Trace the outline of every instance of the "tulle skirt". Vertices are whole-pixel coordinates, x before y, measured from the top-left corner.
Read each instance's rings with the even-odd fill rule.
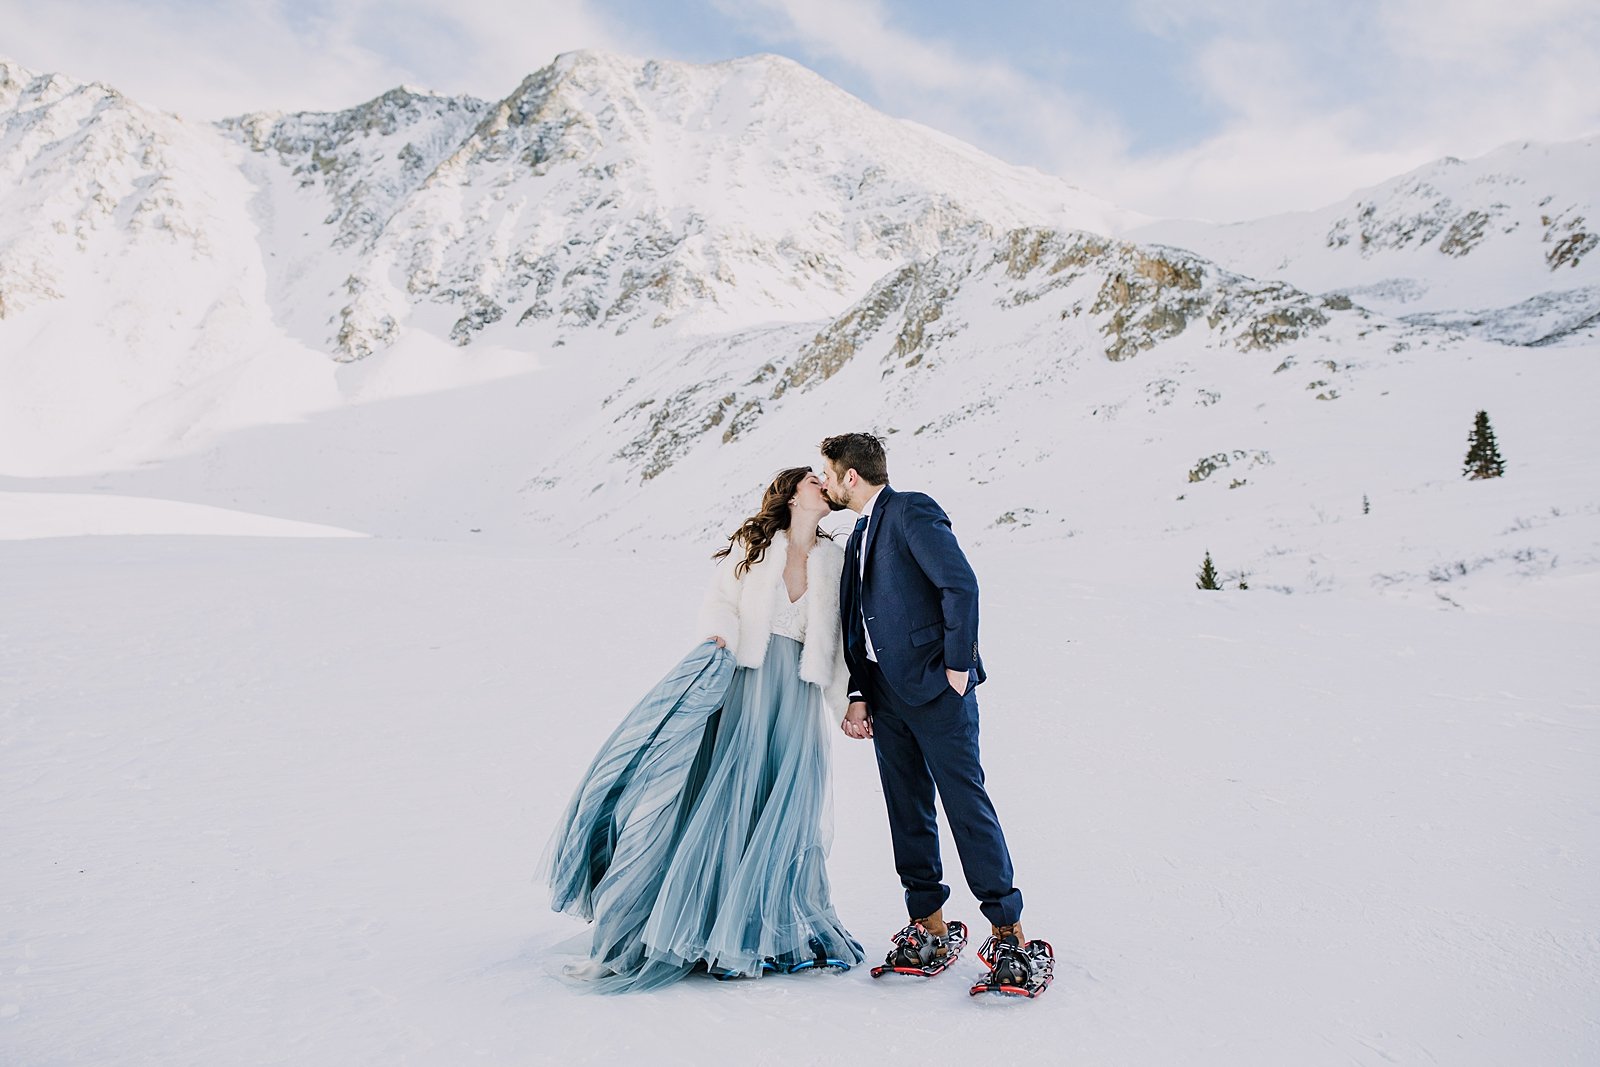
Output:
[[[819,688],[799,678],[800,643],[774,634],[760,669],[737,668],[731,654],[708,641],[691,652],[634,708],[601,749],[577,790],[551,842],[547,871],[555,909],[594,919],[594,937],[589,962],[568,969],[567,976],[584,989],[610,993],[658,988],[684,976],[700,964],[722,974],[758,975],[766,959],[783,966],[824,955],[859,964],[863,952],[833,911],[825,866],[831,818],[829,740]]]

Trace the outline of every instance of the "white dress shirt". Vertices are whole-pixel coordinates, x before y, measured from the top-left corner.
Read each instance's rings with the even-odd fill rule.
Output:
[[[861,611],[862,615],[861,623],[866,643],[866,655],[871,662],[878,662],[873,643],[864,613],[864,592],[865,552],[868,534],[871,524],[871,516],[874,506],[882,487],[879,488],[863,507],[860,514],[868,521],[862,532],[860,559],[859,563],[863,592]]]

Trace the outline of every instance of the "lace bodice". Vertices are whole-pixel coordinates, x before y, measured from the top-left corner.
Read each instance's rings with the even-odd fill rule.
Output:
[[[790,603],[786,585],[780,580],[777,592],[777,605],[771,626],[771,633],[803,642],[806,631],[808,589],[794,602]]]

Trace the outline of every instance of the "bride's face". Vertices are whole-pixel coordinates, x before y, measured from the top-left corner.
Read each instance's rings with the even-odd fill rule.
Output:
[[[830,505],[823,492],[820,479],[813,473],[804,477],[797,486],[790,505],[792,513],[800,512],[820,514],[828,513]]]

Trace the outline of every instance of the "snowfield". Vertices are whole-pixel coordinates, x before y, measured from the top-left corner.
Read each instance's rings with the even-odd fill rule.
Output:
[[[338,528],[284,520],[184,502],[119,496],[113,494],[0,492],[0,540],[15,540],[54,537],[121,535],[195,535],[274,537],[359,537],[364,535]]]
[[[1600,1054],[1600,782],[1594,573],[1541,579],[1480,576],[1467,610],[1371,594],[1201,593],[1166,574],[1121,582],[1058,546],[976,547],[991,681],[981,689],[987,766],[1027,899],[1026,929],[1057,947],[1056,986],[1038,1003],[968,1002],[973,961],[926,985],[875,983],[864,971],[727,984],[693,978],[656,995],[603,999],[571,993],[551,972],[584,949],[583,923],[551,913],[533,876],[546,836],[587,760],[627,707],[681,654],[709,563],[699,551],[547,553],[422,540],[192,537],[67,537],[0,543],[0,797],[0,1057],[8,1063],[297,1063],[790,1062],[983,1061],[1002,1037],[1060,1062],[1115,1064],[1592,1064]],[[902,920],[871,749],[836,739],[836,840],[830,867],[840,914],[875,953]],[[955,917],[979,919],[949,849]]]

